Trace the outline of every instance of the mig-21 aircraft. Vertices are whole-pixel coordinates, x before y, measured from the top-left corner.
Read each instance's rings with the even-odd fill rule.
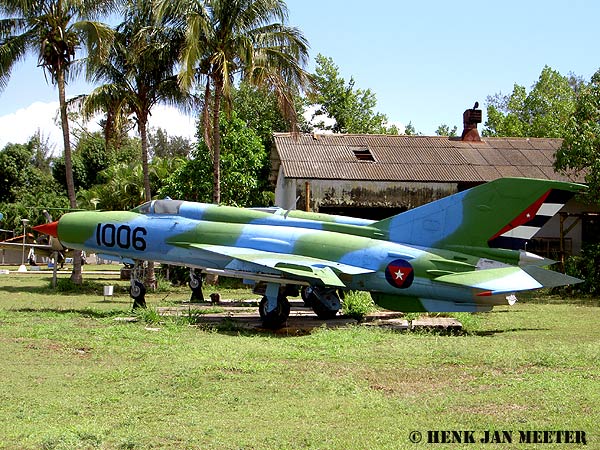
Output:
[[[290,307],[287,298],[303,289],[303,297],[321,319],[334,317],[340,308],[340,294],[348,290],[369,291],[376,304],[386,309],[407,312],[475,312],[492,310],[492,306],[516,302],[516,292],[576,283],[582,280],[541,268],[553,262],[524,250],[526,242],[576,193],[586,186],[564,182],[518,178],[503,178],[469,189],[377,222],[351,218],[276,209],[247,209],[167,199],[148,202],[130,211],[74,212],[64,214],[59,221],[34,227],[38,231],[55,236],[67,247],[116,256],[127,260],[160,262],[255,281],[263,295],[259,310],[264,326],[274,328],[282,326],[289,316]],[[145,306],[143,283],[133,275],[130,292],[135,305]]]

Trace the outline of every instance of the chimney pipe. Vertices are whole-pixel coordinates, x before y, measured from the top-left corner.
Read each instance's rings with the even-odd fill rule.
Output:
[[[462,141],[475,142],[480,142],[481,138],[478,132],[477,125],[482,122],[482,113],[481,109],[478,109],[479,103],[475,102],[474,108],[465,110],[463,114],[463,123],[464,127],[461,138]]]

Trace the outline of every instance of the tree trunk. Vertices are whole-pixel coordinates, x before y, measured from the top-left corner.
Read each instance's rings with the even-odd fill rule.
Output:
[[[147,128],[147,114],[140,114],[140,117],[138,117],[138,123],[140,135],[142,152],[143,183],[144,185],[144,195],[145,201],[151,201],[152,197],[150,184],[149,173],[148,149]]]
[[[58,88],[59,96],[60,113],[63,137],[64,147],[65,171],[68,197],[71,209],[77,208],[76,194],[74,185],[72,159],[70,144],[70,136],[66,102],[65,85],[65,76],[64,69],[60,68],[56,71],[56,79]],[[82,284],[81,250],[73,250],[73,268],[70,279],[74,284]]]
[[[209,109],[211,93],[210,88],[210,77],[207,77],[207,82],[205,87],[204,104],[202,110],[202,124],[204,141],[209,149],[212,149],[213,144],[212,143],[210,121],[210,107]]]
[[[213,130],[212,134],[213,150],[214,177],[213,192],[213,203],[219,204],[221,199],[220,182],[220,128],[219,124],[220,104],[222,95],[223,83],[221,79],[217,78],[215,81],[214,106],[213,113]]]
[[[144,186],[144,193],[145,201],[151,201],[152,198],[149,175],[148,147],[147,128],[147,122],[148,114],[145,112],[141,112],[138,117],[138,123],[141,141],[142,153],[143,180]],[[154,266],[154,261],[148,261],[147,266],[145,283],[148,288],[155,290],[156,288],[156,280]]]

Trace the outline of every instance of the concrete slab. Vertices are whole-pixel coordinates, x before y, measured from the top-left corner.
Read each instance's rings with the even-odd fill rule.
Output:
[[[333,319],[327,320],[322,320],[318,318],[311,308],[304,307],[302,301],[292,301],[290,315],[283,327],[277,330],[265,330],[271,332],[290,335],[309,333],[316,328],[324,327],[331,328],[337,328],[360,324],[366,326],[382,327],[396,331],[406,331],[422,329],[428,329],[444,331],[457,331],[462,329],[462,324],[454,318],[430,317],[423,317],[411,321],[403,318],[404,314],[400,312],[386,311],[377,311],[367,316],[360,322],[353,318],[340,315]],[[230,328],[252,330],[264,330],[257,309],[258,301],[251,300],[237,301],[223,300],[217,303],[204,302],[200,303],[183,303],[179,305],[167,307],[158,307],[157,311],[160,315],[182,317],[193,315],[191,322],[200,326],[213,326],[219,328]]]

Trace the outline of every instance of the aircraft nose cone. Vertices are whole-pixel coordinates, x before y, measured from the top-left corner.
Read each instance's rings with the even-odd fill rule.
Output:
[[[53,222],[36,226],[32,227],[33,229],[34,230],[40,233],[52,236],[56,238],[58,238],[57,230],[58,224],[58,220]]]

